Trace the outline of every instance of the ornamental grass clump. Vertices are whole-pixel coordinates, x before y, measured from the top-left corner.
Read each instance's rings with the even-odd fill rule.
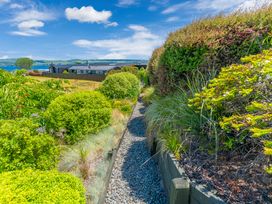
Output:
[[[71,93],[57,97],[50,105],[44,114],[44,118],[47,130],[52,133],[61,140],[68,144],[73,144],[77,142],[83,138],[87,134],[92,133],[96,133],[110,124],[111,116],[111,111],[112,111],[110,102],[106,98],[105,96],[98,92],[94,91],[86,91],[82,92]]]
[[[213,69],[219,72],[222,67],[228,66],[234,63],[240,63],[240,58],[248,55],[260,53],[263,50],[268,49],[272,46],[271,43],[272,14],[271,16],[272,7],[268,7],[252,12],[238,12],[226,15],[221,15],[196,21],[189,25],[170,34],[168,38],[162,47],[154,51],[148,67],[151,81],[156,87],[162,95],[167,94],[176,90],[181,86],[187,87],[183,80],[185,76],[190,74],[193,70],[199,70],[204,74]]]
[[[85,195],[85,191],[81,180],[67,173],[60,173],[56,171],[36,171],[29,169],[28,170],[7,172],[0,174],[0,203],[55,203],[78,204],[86,204]]]
[[[24,119],[10,120],[0,120],[0,172],[18,170],[22,169],[29,168],[44,170],[49,170],[55,168],[59,158],[59,151],[58,146],[55,140],[52,136],[43,133],[39,133],[39,125],[30,119]]]
[[[107,77],[103,82],[101,87],[99,90],[106,96],[111,99],[133,99],[137,98],[140,92],[140,82],[138,78],[133,74],[126,72],[121,72],[123,73],[118,73],[107,76]]]
[[[272,151],[272,128],[271,124],[272,118],[272,105],[271,101],[272,95],[272,50],[266,50],[261,54],[249,56],[241,59],[244,64],[240,65],[233,65],[223,68],[218,77],[210,81],[209,85],[203,89],[203,91],[195,95],[190,101],[190,106],[195,108],[195,110],[199,112],[203,110],[213,112],[218,120],[218,125],[223,131],[220,141],[227,150],[232,150],[240,146],[246,146],[250,149],[254,148],[256,142],[261,143],[264,148],[264,154],[268,155],[268,160],[266,169],[268,173],[272,173],[271,159]]]

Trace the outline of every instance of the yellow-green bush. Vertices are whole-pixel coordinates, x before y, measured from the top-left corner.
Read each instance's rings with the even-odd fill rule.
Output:
[[[35,169],[48,170],[54,168],[59,158],[59,152],[58,147],[53,137],[49,135],[38,132],[39,125],[35,123],[29,119],[18,119],[16,120],[0,120],[0,172],[7,171],[18,170],[26,168],[31,168]]]
[[[128,100],[113,100],[113,108],[116,108],[122,112],[122,113],[127,114],[131,114],[132,112],[133,106],[133,102],[132,102]]]
[[[183,85],[182,81],[186,75],[189,76],[192,71],[198,69],[203,73],[207,73],[211,70],[215,70],[220,71],[221,67],[227,66],[232,64],[240,62],[240,58],[251,54],[255,54],[259,53],[263,50],[271,47],[271,41],[272,37],[271,32],[272,23],[271,7],[261,9],[255,12],[247,13],[238,13],[226,15],[222,15],[197,21],[175,32],[170,34],[164,45],[159,49],[155,50],[153,55],[149,63],[149,70],[151,81],[158,89],[161,94],[166,94],[174,90]]]
[[[62,140],[63,139],[67,143],[72,144],[80,140],[87,134],[92,133],[96,133],[110,124],[111,114],[111,105],[104,95],[98,92],[94,91],[85,91],[83,92],[79,92],[68,94],[63,95],[58,97],[50,104],[48,108],[44,114],[45,123],[48,131],[52,132]]]
[[[132,99],[136,98],[139,94],[140,90],[140,82],[138,78],[133,74],[126,72],[121,72],[123,73],[118,73],[111,75],[110,75],[104,80],[100,89],[101,92],[106,96],[111,99],[124,99],[129,98],[127,99]]]
[[[27,170],[19,171],[7,172],[0,174],[0,203],[18,204],[29,203],[52,203],[75,204],[82,204],[86,203],[85,198],[85,191],[81,181],[77,178],[67,173],[59,173],[56,171],[34,171],[29,169]]]
[[[63,89],[60,81],[54,80],[48,80],[50,81],[38,82],[33,81],[25,84],[19,83],[8,83],[0,88],[0,119],[13,119],[21,117],[28,117],[34,114],[38,114],[46,109],[52,100],[63,93]]]
[[[194,98],[190,100],[190,105],[195,108],[200,112],[204,111],[213,112],[218,119],[219,124],[226,134],[221,138],[227,147],[231,149],[238,145],[246,143],[250,136],[259,140],[263,141],[265,154],[271,156],[272,154],[272,105],[271,101],[272,95],[272,50],[268,50],[260,54],[242,58],[242,62],[247,63],[243,65],[232,65],[222,69],[218,77],[210,81],[210,83],[201,93],[196,94]],[[268,172],[272,173],[272,166],[266,168]]]

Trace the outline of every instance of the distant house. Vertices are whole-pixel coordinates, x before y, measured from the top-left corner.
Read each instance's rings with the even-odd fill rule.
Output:
[[[117,69],[120,67],[109,65],[59,65],[51,64],[49,67],[49,72],[58,74],[65,73],[75,74],[82,75],[104,75],[109,71],[113,69]]]

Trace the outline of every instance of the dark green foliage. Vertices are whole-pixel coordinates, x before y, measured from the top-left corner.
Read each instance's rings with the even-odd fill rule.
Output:
[[[272,24],[271,7],[264,8],[252,13],[237,13],[226,16],[219,16],[211,18],[207,18],[193,23],[171,34],[163,46],[159,49],[155,50],[148,66],[151,82],[159,91],[159,93],[163,95],[176,90],[180,87],[184,87],[183,81],[186,76],[190,76],[192,71],[197,69],[205,74],[212,70],[220,71],[222,67],[227,66],[231,64],[240,62],[240,58],[251,54],[255,54],[259,53],[263,50],[272,47],[271,40],[271,32]]]
[[[0,172],[7,171],[18,170],[26,168],[31,168],[36,169],[47,170],[51,169],[55,167],[59,156],[59,151],[55,141],[53,137],[49,135],[38,132],[39,125],[35,123],[29,119],[19,119],[15,120],[0,120]]]
[[[133,74],[125,72],[121,72],[123,73],[119,73],[111,75],[110,75],[104,80],[100,89],[101,92],[106,96],[111,99],[123,99],[128,98],[132,99],[136,98],[139,94],[140,90],[140,82],[138,78]]]
[[[23,69],[31,69],[32,66],[34,62],[32,59],[28,58],[19,58],[18,60],[17,58],[15,65],[20,68]]]
[[[78,141],[82,139],[86,134],[91,133],[96,133],[103,128],[108,126],[110,124],[111,114],[111,106],[108,100],[101,93],[93,91],[87,91],[83,92],[80,92],[63,95],[57,98],[50,104],[48,108],[44,114],[45,121],[48,131],[51,131],[62,140],[69,144],[73,144]]]
[[[82,204],[86,203],[85,198],[85,191],[81,181],[77,178],[67,173],[59,173],[56,171],[35,171],[28,169],[30,170],[19,171],[7,172],[0,174],[0,203],[31,203],[35,204],[40,203],[53,203],[78,204]]]

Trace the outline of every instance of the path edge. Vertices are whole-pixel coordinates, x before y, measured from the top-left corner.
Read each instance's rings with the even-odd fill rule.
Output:
[[[99,199],[97,203],[98,204],[104,204],[105,202],[106,197],[108,188],[109,186],[110,181],[113,169],[117,156],[117,154],[123,141],[124,137],[126,134],[128,130],[128,125],[131,120],[137,104],[139,103],[139,99],[138,99],[136,104],[134,105],[133,106],[132,111],[127,122],[126,127],[123,131],[121,138],[118,143],[116,148],[112,149],[113,150],[109,153],[111,154],[110,159],[110,164],[109,164],[105,178],[104,186],[103,189],[100,194]]]
[[[162,179],[163,183],[167,196],[169,204],[226,204],[222,199],[217,196],[204,185],[197,184],[193,181],[190,180],[186,173],[184,169],[179,163],[177,159],[175,159],[174,155],[168,152],[164,151],[161,143],[156,140],[153,147],[156,151],[154,155],[155,160],[158,164],[158,166]]]

